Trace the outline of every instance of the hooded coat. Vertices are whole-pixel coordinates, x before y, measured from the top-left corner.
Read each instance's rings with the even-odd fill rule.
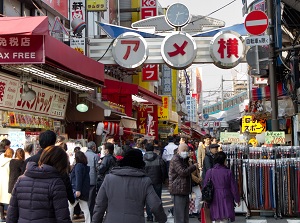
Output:
[[[67,195],[65,186],[60,174],[54,167],[45,164],[40,167],[35,162],[28,162],[24,175],[20,176],[17,181],[13,190],[7,213],[7,223],[39,223],[43,222],[52,223],[71,223],[68,205]]]
[[[3,157],[0,158],[0,174],[1,178],[0,185],[0,203],[9,204],[10,199],[11,197],[10,193],[8,193],[9,178],[10,170],[9,166],[11,159],[3,156]]]
[[[235,220],[234,201],[239,204],[240,198],[238,191],[237,184],[232,173],[230,169],[223,165],[215,164],[213,168],[208,170],[206,176],[204,180],[204,187],[207,183],[208,179],[212,178],[211,179],[214,186],[214,194],[213,199],[210,205],[211,220],[214,221],[226,219],[230,218],[232,222]]]
[[[114,167],[111,171],[105,178],[96,198],[96,203],[92,220],[93,223],[103,222],[105,211],[106,213],[104,223],[145,223],[144,208],[146,202],[150,207],[151,211],[154,215],[156,220],[160,223],[163,223],[167,221],[167,217],[162,206],[162,202],[154,190],[149,177],[147,177],[144,171],[140,169],[129,167]]]

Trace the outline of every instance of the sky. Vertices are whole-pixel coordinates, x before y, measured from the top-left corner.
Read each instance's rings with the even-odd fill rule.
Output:
[[[242,23],[244,22],[244,18],[242,14],[242,0],[189,0],[159,0],[159,2],[164,9],[169,5],[173,3],[179,2],[185,4],[189,9],[191,14],[196,15],[208,16],[217,19],[219,19],[225,22],[225,26],[229,26]],[[204,97],[208,100],[216,100],[216,97],[220,96],[220,93],[213,94],[204,91],[218,90],[221,85],[221,78],[223,74],[223,80],[232,80],[232,73],[237,73],[237,79],[246,80],[247,78],[247,63],[237,65],[233,70],[231,69],[221,69],[212,64],[200,64],[192,65],[192,67],[202,67],[202,72]],[[230,81],[224,81],[223,84],[223,91],[231,90],[232,82]],[[251,1],[248,0],[248,6]],[[223,7],[228,4],[229,6]]]

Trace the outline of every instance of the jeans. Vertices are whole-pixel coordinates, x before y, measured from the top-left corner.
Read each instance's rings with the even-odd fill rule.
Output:
[[[156,184],[158,185],[153,185],[153,187],[156,193],[161,200],[162,188],[162,184]],[[153,218],[151,217],[153,217],[149,206],[146,202],[146,209],[147,217]]]

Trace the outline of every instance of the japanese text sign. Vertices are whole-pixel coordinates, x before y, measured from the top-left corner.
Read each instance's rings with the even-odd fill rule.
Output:
[[[136,33],[131,32],[127,32],[123,34],[122,34],[116,38],[113,44],[112,49],[112,53],[115,60],[119,65],[124,67],[127,68],[134,68],[138,67],[143,63],[144,63],[148,56],[148,48],[147,43],[144,38],[140,35]]]
[[[248,131],[250,133],[261,133],[266,131],[266,119],[254,120],[253,120],[252,116],[243,116],[242,121],[242,132]]]
[[[138,120],[137,118],[138,129],[139,133],[143,134],[147,136],[153,136],[156,138],[158,138],[158,124],[157,105],[152,105],[145,103],[140,103],[140,105],[138,108]]]
[[[83,21],[85,21],[85,14],[86,12],[85,7],[86,9],[85,1],[83,0],[70,0],[70,22],[71,24],[74,19],[80,19]],[[70,41],[70,47],[81,53],[85,55],[85,44],[86,40],[85,39],[85,34],[84,30],[81,34],[81,36],[71,38]]]
[[[107,9],[107,1],[105,0],[87,0],[86,3],[87,12],[88,11],[106,11]]]
[[[141,0],[141,19],[145,19],[150,17],[157,16],[157,0]]]
[[[173,68],[179,69],[177,68],[183,69],[191,65],[195,58],[197,53],[197,48],[195,40],[188,34],[184,32],[177,32],[177,33],[169,35],[170,36],[165,37],[162,43],[161,49],[161,53],[164,60],[166,64]]]
[[[265,143],[268,144],[285,144],[285,132],[283,131],[271,132],[267,131],[266,133],[265,131]]]
[[[166,65],[162,65],[162,85],[161,83],[162,89],[162,95],[172,95],[172,72],[171,68],[170,68]]]
[[[144,65],[142,71],[142,81],[158,81],[159,71],[159,66],[155,64],[146,64],[148,65]]]
[[[220,142],[225,143],[239,143],[240,141],[240,134],[236,132],[221,132],[220,135]]]
[[[43,35],[4,35],[0,37],[0,64],[38,64],[45,63],[44,39]]]
[[[0,75],[0,109],[8,110],[12,110],[26,112],[35,114],[42,115],[59,119],[63,119],[65,116],[68,98],[68,93],[64,92],[56,91],[50,88],[45,87],[34,83],[31,85],[32,89],[36,92],[36,96],[33,100],[29,101],[23,101],[20,96],[22,91],[22,86],[19,80],[15,78],[1,74]]]
[[[158,106],[158,119],[161,120],[168,120],[170,119],[169,114],[170,109],[169,108],[169,97],[167,96],[162,96],[162,106]]]
[[[214,60],[214,64],[218,67],[226,69],[232,68],[239,64],[239,63],[242,59],[244,57],[245,51],[244,41],[242,37],[238,33],[231,31],[226,31],[224,32],[220,32],[214,36],[213,40],[211,41],[210,50],[210,54],[213,60]]]

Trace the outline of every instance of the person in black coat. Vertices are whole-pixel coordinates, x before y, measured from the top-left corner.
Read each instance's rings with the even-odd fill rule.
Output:
[[[25,152],[22,148],[18,148],[15,153],[15,158],[10,161],[9,166],[9,170],[10,170],[9,174],[9,178],[8,193],[11,193],[16,182],[19,176],[21,176],[23,172],[23,169],[25,157]]]
[[[53,131],[47,130],[44,132],[40,133],[39,138],[39,143],[41,148],[42,149],[38,151],[38,153],[32,156],[25,160],[25,168],[28,162],[33,162],[38,163],[41,155],[44,149],[55,144],[56,140],[56,135]],[[67,195],[67,197],[71,204],[75,202],[75,197],[74,199],[72,188],[69,177],[68,173],[67,172],[62,174],[62,179],[66,187]]]
[[[154,146],[151,144],[147,144],[146,147],[146,151],[144,155],[143,159],[145,163],[145,170],[146,174],[151,180],[155,191],[159,198],[161,198],[162,190],[162,186],[167,176],[166,167],[164,162],[161,157],[154,152]],[[146,204],[147,220],[149,221],[153,221],[153,216],[150,210],[150,208],[148,204]]]
[[[53,223],[71,223],[68,207],[66,188],[61,178],[61,174],[68,172],[68,155],[59,146],[51,146],[44,149],[40,157],[39,163],[29,162],[23,175],[19,177],[12,192],[12,195],[8,209],[6,223],[38,223],[42,222]]]
[[[90,167],[86,165],[88,163],[86,155],[83,152],[79,151],[75,153],[75,159],[76,163],[70,174],[70,176],[73,192],[76,199],[74,204],[70,204],[69,207],[70,215],[72,220],[73,212],[74,212],[74,208],[79,202],[80,207],[84,214],[85,222],[86,223],[90,223],[91,221],[91,217],[88,204],[89,195],[90,183],[90,174],[89,176]]]
[[[214,164],[214,157],[217,152],[218,152],[219,145],[217,144],[210,144],[209,148],[209,152],[206,153],[203,163],[202,178],[203,179],[205,179],[205,177],[207,170],[208,170],[212,168],[213,168]]]
[[[98,175],[97,178],[97,191],[99,190],[103,182],[105,177],[110,171],[115,165],[116,167],[117,159],[113,156],[114,148],[114,144],[110,143],[106,143],[105,146],[104,150],[105,156],[101,159],[99,161],[100,165],[97,168]]]

